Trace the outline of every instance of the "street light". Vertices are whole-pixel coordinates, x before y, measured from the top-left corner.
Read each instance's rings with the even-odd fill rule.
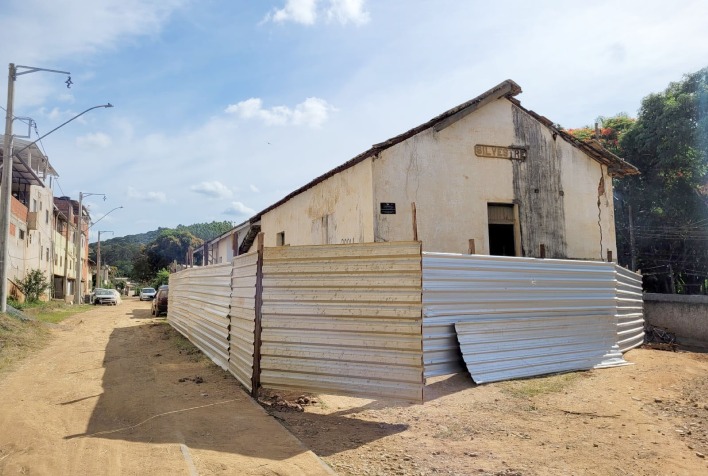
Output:
[[[110,233],[114,234],[114,231],[104,230],[102,231],[98,231],[97,252],[97,287],[102,287],[103,283],[103,279],[101,269],[101,250],[100,246],[101,242],[101,233]],[[122,208],[123,206],[115,208]]]
[[[101,193],[90,193],[80,192],[79,197],[79,215],[77,221],[77,229],[78,233],[75,239],[75,245],[77,249],[76,270],[76,277],[74,295],[75,304],[81,304],[81,279],[82,271],[81,254],[83,250],[83,247],[81,243],[83,218],[83,207],[82,202],[84,197],[93,196],[95,195],[102,196],[106,199],[106,195]],[[95,222],[92,222],[87,228],[87,242],[88,240],[88,229],[89,229],[115,210],[124,208],[119,205],[105,214]]]
[[[0,188],[1,192],[0,197],[0,312],[6,312],[7,308],[9,257],[9,233],[11,217],[11,211],[10,207],[12,187],[13,155],[12,147],[13,137],[12,130],[13,120],[14,86],[17,76],[41,71],[62,74],[69,76],[66,82],[68,89],[72,83],[69,72],[28,66],[17,65],[9,63],[8,88],[4,139],[3,144],[3,174]],[[87,112],[98,107],[113,107],[109,102],[105,105],[92,107],[86,110],[52,130],[43,136],[19,150],[18,153]]]

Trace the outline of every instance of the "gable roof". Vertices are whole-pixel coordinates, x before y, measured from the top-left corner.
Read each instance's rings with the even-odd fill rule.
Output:
[[[599,142],[594,140],[584,141],[578,139],[557,127],[548,119],[532,111],[522,107],[520,102],[513,97],[522,92],[521,86],[509,79],[502,82],[478,96],[468,101],[450,109],[424,123],[385,141],[374,145],[369,149],[337,167],[316,178],[255,215],[235,228],[239,228],[248,223],[252,224],[258,222],[262,215],[278,207],[294,197],[327,179],[365,160],[430,128],[440,131],[460,120],[485,105],[501,98],[507,98],[517,107],[530,115],[552,131],[555,136],[559,136],[567,142],[581,150],[591,158],[607,166],[611,175],[616,176],[634,175],[640,173],[637,168],[603,148]]]

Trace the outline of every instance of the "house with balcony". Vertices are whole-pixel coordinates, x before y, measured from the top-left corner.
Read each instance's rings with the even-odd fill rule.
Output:
[[[18,281],[23,279],[32,270],[39,269],[51,284],[54,272],[53,265],[54,213],[52,182],[58,175],[47,158],[34,143],[16,138],[13,145],[13,164],[8,253],[8,265],[9,295],[21,299],[22,295],[17,286]],[[52,293],[48,290],[41,298],[49,299]],[[0,144],[5,138],[0,135]],[[0,162],[0,171],[4,168]]]
[[[90,219],[89,211],[84,207],[79,219],[79,203],[67,196],[54,198],[55,220],[54,241],[55,265],[53,279],[55,297],[71,301],[74,295],[76,283],[76,264],[77,254],[76,241],[77,225],[81,222],[81,247],[82,251],[81,270],[81,295],[84,295],[90,291],[91,285],[89,270],[88,251],[88,234]]]

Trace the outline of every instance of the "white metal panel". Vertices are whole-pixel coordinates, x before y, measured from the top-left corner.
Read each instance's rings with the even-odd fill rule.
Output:
[[[507,347],[501,345],[507,337],[511,346],[517,344],[518,335],[510,331],[516,327],[544,322],[564,325],[571,332],[564,338],[581,352],[589,338],[596,345],[605,346],[597,349],[602,358],[592,365],[608,365],[619,362],[615,340],[606,340],[608,324],[615,330],[615,283],[614,264],[600,262],[436,253],[423,253],[423,341],[425,377],[454,373],[464,370],[454,325],[460,322],[469,322],[473,328],[496,332],[503,342],[495,344],[499,350],[499,355],[490,354],[492,360],[496,359],[502,369]],[[593,321],[596,327],[603,327],[601,335],[593,336],[587,332]],[[563,339],[557,335],[551,342],[560,343]],[[554,330],[548,327],[548,339],[552,338]],[[546,345],[541,341],[536,344],[540,346]],[[522,360],[515,365],[524,365]]]
[[[228,369],[250,392],[252,388],[252,379],[254,351],[255,307],[257,260],[257,252],[235,257],[232,262],[233,266],[231,281],[232,290],[230,316],[230,344]]]
[[[575,370],[590,369],[599,365],[607,366],[605,359],[607,352],[615,344],[615,325],[612,316],[587,315],[583,316],[561,316],[546,318],[540,316],[528,317],[487,318],[481,315],[479,319],[457,322],[455,327],[464,361],[471,376],[477,384]]]
[[[419,243],[372,243],[368,244],[309,246],[266,248],[264,253],[263,282],[261,383],[265,387],[422,401],[421,282],[421,251]]]
[[[644,328],[642,276],[618,265],[615,265],[616,278],[617,282],[617,339],[619,348],[622,353],[643,344],[645,332]]]
[[[170,275],[170,297],[168,322],[186,337],[198,348],[225,371],[228,367],[229,353],[229,310],[231,299],[231,279],[232,263],[196,268],[189,268]]]

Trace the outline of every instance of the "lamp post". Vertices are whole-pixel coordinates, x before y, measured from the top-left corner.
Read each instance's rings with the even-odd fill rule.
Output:
[[[13,161],[12,154],[12,132],[14,97],[14,82],[19,75],[42,71],[69,75],[69,72],[17,65],[9,63],[7,100],[4,141],[3,146],[3,164],[2,193],[0,197],[0,261],[0,312],[6,312],[7,307],[9,258],[8,249],[9,245],[10,211]],[[71,84],[70,77],[67,81],[67,87]],[[18,69],[22,69],[26,71],[18,72]]]
[[[112,231],[104,230],[102,231],[98,231],[97,252],[97,287],[102,287],[103,283],[103,278],[101,270],[101,233],[115,233]],[[117,208],[122,208],[121,206]]]
[[[82,263],[82,254],[83,248],[82,243],[83,229],[83,197],[98,195],[103,196],[106,200],[106,195],[102,193],[89,193],[79,192],[79,202],[77,222],[77,236],[75,237],[76,255],[76,265],[74,297],[75,304],[81,304],[81,281],[83,268]]]
[[[14,97],[14,82],[18,76],[42,71],[69,75],[66,83],[68,89],[72,83],[69,72],[28,66],[17,65],[9,63],[8,86],[5,131],[3,146],[3,174],[1,183],[0,206],[0,312],[6,312],[7,308],[9,257],[9,233],[11,217],[11,204],[13,160],[13,152],[12,148],[13,136],[12,132]],[[63,123],[38,139],[19,150],[18,153],[33,145],[38,141],[91,110],[101,107],[113,107],[109,102],[105,105],[95,106],[86,110]]]

